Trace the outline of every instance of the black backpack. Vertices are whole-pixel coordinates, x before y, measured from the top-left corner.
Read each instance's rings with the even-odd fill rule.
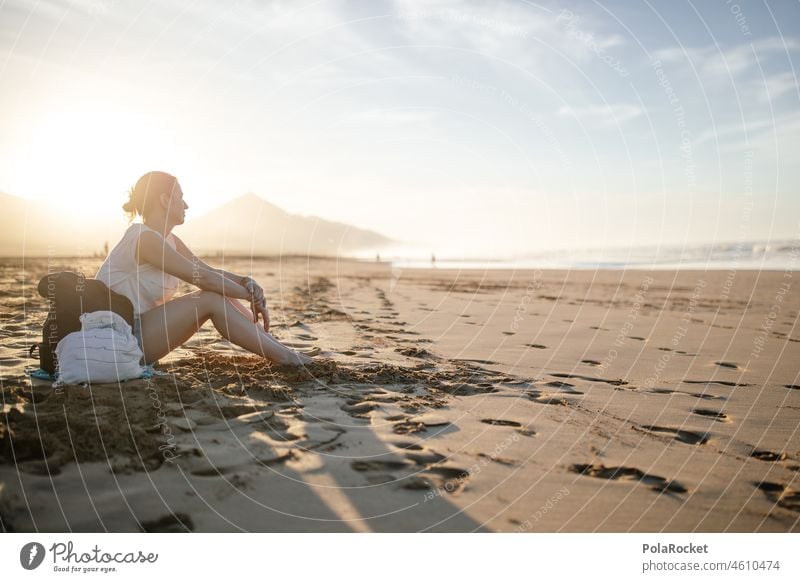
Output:
[[[133,328],[134,318],[133,305],[127,297],[111,290],[101,281],[91,278],[87,278],[81,273],[62,271],[48,274],[39,281],[38,293],[49,302],[48,314],[43,325],[42,342],[33,344],[30,348],[29,355],[34,358],[34,350],[38,350],[40,368],[52,375],[56,374],[57,364],[55,352],[58,342],[67,335],[81,329],[80,316],[84,313],[102,310],[109,310],[121,315]]]

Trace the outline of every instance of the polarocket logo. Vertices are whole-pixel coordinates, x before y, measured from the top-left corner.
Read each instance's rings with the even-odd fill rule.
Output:
[[[45,549],[42,544],[35,542],[31,542],[24,545],[20,552],[20,562],[23,568],[27,570],[32,570],[38,567],[43,562],[45,555]]]

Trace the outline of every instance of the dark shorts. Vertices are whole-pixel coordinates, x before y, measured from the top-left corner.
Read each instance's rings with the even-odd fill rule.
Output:
[[[134,323],[132,332],[136,339],[140,349],[141,349],[144,354],[142,337],[141,324],[141,319],[139,314],[134,314]],[[144,355],[140,362],[144,366]]]

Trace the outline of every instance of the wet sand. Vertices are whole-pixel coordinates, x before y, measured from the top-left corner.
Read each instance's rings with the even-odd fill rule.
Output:
[[[209,321],[195,338],[159,362],[160,376],[122,383],[54,388],[25,376],[26,348],[39,337],[46,307],[34,288],[48,269],[95,273],[101,259],[0,260],[0,356],[4,415],[0,430],[0,528],[6,531],[708,531],[797,531],[800,517],[800,293],[794,272],[672,271],[480,271],[392,269],[388,264],[314,259],[226,261],[226,270],[252,272],[267,292],[274,337],[300,349],[319,347],[323,352],[308,370],[272,366],[222,339]]]

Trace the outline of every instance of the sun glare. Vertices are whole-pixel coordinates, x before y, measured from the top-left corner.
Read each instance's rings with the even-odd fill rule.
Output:
[[[80,200],[82,213],[103,213],[111,206],[118,206],[124,193],[141,169],[162,157],[166,149],[166,142],[160,129],[151,120],[140,114],[99,104],[67,106],[51,110],[30,132],[20,165],[16,168],[17,180],[22,186],[18,192],[29,198],[49,200]]]

